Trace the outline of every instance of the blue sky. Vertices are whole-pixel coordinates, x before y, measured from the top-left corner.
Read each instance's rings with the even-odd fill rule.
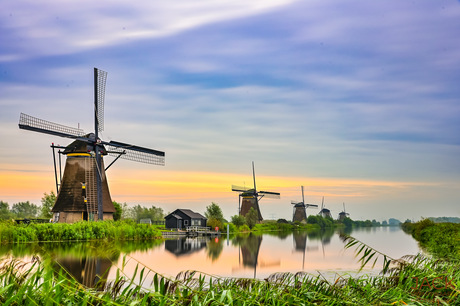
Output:
[[[38,203],[43,193],[54,188],[50,143],[67,144],[66,140],[19,130],[17,124],[20,112],[62,124],[92,130],[92,67],[108,71],[103,139],[127,142],[166,151],[166,167],[156,167],[122,161],[108,174],[113,199],[131,204],[158,205],[169,211],[186,206],[201,212],[213,200],[221,205],[226,216],[234,215],[238,196],[230,191],[230,184],[251,184],[251,161],[255,161],[261,188],[282,192],[281,200],[264,200],[262,212],[265,218],[290,218],[290,201],[299,199],[300,185],[305,185],[309,202],[319,203],[324,194],[328,207],[338,214],[344,201],[353,218],[381,219],[400,215],[400,219],[459,214],[460,178],[460,69],[460,1],[279,1],[176,1],[172,4],[156,1],[96,3],[92,1],[3,1],[0,6],[0,177],[16,187],[0,189],[0,199],[11,203],[28,200]],[[26,181],[10,179],[13,173],[40,173]]]

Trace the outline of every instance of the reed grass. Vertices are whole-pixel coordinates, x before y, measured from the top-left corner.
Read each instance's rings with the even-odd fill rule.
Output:
[[[72,224],[60,223],[49,223],[31,224],[27,225],[23,224],[17,224],[11,221],[3,222],[0,223],[0,243],[12,243],[42,241],[58,241],[81,240],[83,241],[96,239],[121,240],[141,240],[161,238],[161,233],[158,229],[147,224],[140,224],[130,221],[121,221],[88,222],[84,221]]]
[[[170,279],[138,264],[133,275],[124,275],[124,268],[129,260],[136,260],[125,255],[114,280],[105,283],[102,291],[84,287],[63,270],[56,272],[45,268],[44,264],[35,258],[28,263],[11,260],[0,263],[0,304],[5,305],[234,305],[459,305],[460,301],[458,286],[460,278],[459,266],[457,262],[438,260],[420,255],[394,259],[349,236],[342,236],[346,244],[346,248],[354,248],[359,262],[364,266],[377,263],[376,258],[383,258],[382,276],[363,276],[356,278],[343,276],[331,281],[320,276],[314,276],[301,272],[295,274],[289,273],[276,273],[263,280],[223,278],[195,271],[185,271],[178,274],[175,279]]]

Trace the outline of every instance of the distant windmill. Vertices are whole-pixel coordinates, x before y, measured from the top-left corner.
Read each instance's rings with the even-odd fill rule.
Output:
[[[297,222],[295,221],[302,222],[302,221],[306,222],[307,218],[306,209],[309,207],[318,207],[318,205],[312,204],[305,204],[304,195],[304,186],[301,186],[302,196],[302,202],[291,201],[291,204],[294,205],[293,208],[293,222]]]
[[[103,131],[103,116],[105,92],[105,88],[107,73],[94,67],[94,120],[95,132],[86,134],[80,129],[73,128],[40,119],[21,113],[19,124],[19,128],[76,140],[66,147],[52,146],[54,154],[54,147],[65,149],[62,153],[67,156],[63,177],[60,184],[56,202],[52,210],[54,214],[55,221],[71,223],[83,220],[102,220],[106,217],[112,219],[115,211],[110,195],[106,178],[105,170],[113,164],[120,157],[134,161],[158,165],[164,165],[165,152],[163,152],[115,141],[106,142],[99,139],[98,132]],[[108,154],[117,157],[107,168],[104,169],[103,156]],[[106,151],[106,146],[112,151]]]
[[[324,196],[322,199],[322,203],[320,212],[317,214],[325,218],[326,217],[332,218],[332,216],[330,210],[324,207]]]
[[[342,221],[350,214],[346,212],[345,207],[345,203],[343,203],[343,211],[339,213],[338,220],[340,221]]]
[[[263,197],[274,198],[280,199],[280,193],[275,192],[263,191],[257,191],[256,187],[256,183],[254,166],[254,162],[252,162],[254,188],[241,187],[232,185],[232,191],[242,192],[239,195],[239,215],[246,216],[252,206],[256,210],[258,214],[258,218],[259,222],[263,220],[258,203]]]

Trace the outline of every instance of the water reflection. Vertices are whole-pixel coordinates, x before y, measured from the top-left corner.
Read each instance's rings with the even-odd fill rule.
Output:
[[[207,250],[207,255],[213,262],[217,260],[221,254],[224,248],[223,239],[222,239],[218,237],[214,237],[216,238],[209,239],[206,246]]]
[[[109,273],[112,266],[112,260],[106,258],[87,256],[78,258],[72,257],[59,257],[54,259],[53,264],[53,269],[56,273],[62,269],[64,269],[74,280],[87,287],[99,290],[103,290],[107,280],[107,276]]]
[[[47,261],[53,270],[58,271],[63,268],[76,280],[88,287],[102,287],[105,283],[106,274],[110,280],[115,277],[116,269],[125,266],[124,273],[129,277],[139,263],[155,272],[173,277],[182,271],[193,269],[198,271],[226,277],[251,277],[264,278],[275,272],[290,272],[295,273],[301,270],[311,273],[328,271],[332,274],[357,270],[359,266],[352,250],[344,250],[344,244],[333,230],[317,231],[304,231],[258,234],[253,233],[242,235],[230,236],[225,244],[226,238],[190,238],[136,242],[132,241],[119,241],[50,243],[0,245],[0,255],[21,258],[36,255],[43,261]],[[411,237],[397,228],[371,228],[353,230],[352,236],[382,252],[396,258],[409,254],[416,254],[418,250],[417,244]],[[129,258],[124,266],[125,254]],[[377,265],[376,272],[380,272]]]
[[[0,245],[0,257],[10,256],[14,258],[23,258],[34,255],[39,257],[48,269],[52,269],[57,274],[63,269],[70,277],[86,287],[102,290],[105,286],[109,272],[113,264],[118,262],[122,254],[127,254],[137,251],[146,251],[161,246],[162,240],[148,240],[146,241],[102,241],[80,242],[49,242]]]
[[[169,239],[164,242],[165,250],[173,254],[177,257],[190,254],[198,251],[206,247],[208,238],[204,237],[198,237],[194,238],[183,238]]]

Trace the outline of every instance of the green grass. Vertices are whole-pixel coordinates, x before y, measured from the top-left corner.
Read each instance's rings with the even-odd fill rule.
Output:
[[[456,223],[435,223],[428,219],[424,219],[415,223],[404,223],[402,226],[403,230],[412,235],[420,244],[420,245],[430,253],[439,258],[450,260],[460,260],[460,224]]]
[[[382,276],[363,276],[358,278],[340,277],[333,282],[318,276],[313,276],[303,273],[276,273],[263,280],[247,279],[221,278],[194,271],[185,271],[178,274],[175,279],[169,279],[138,265],[133,275],[124,275],[124,267],[132,258],[125,256],[114,280],[102,283],[98,290],[84,287],[63,270],[51,270],[36,257],[29,263],[14,261],[5,261],[0,264],[0,304],[5,305],[456,305],[460,304],[460,292],[457,288],[460,280],[460,271],[458,262],[431,259],[420,255],[394,259],[344,234],[343,238],[347,248],[355,248],[358,261],[364,266],[374,263],[376,258],[383,257]]]
[[[85,221],[72,224],[60,223],[43,223],[24,225],[26,224],[17,224],[10,221],[0,222],[0,243],[13,243],[43,241],[60,241],[79,240],[83,241],[96,239],[121,240],[143,240],[148,239],[161,238],[161,232],[155,227],[145,224],[140,224],[130,221],[117,221],[87,222]]]

